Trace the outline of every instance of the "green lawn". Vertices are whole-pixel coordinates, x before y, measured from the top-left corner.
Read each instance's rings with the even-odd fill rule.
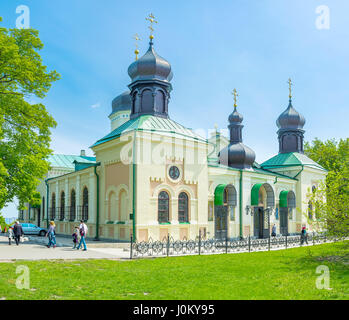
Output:
[[[0,263],[0,299],[139,299],[296,299],[349,299],[349,241],[344,242],[268,252],[181,257],[160,258],[125,261],[98,260],[78,261],[51,261]],[[330,270],[330,286],[333,290],[317,289],[315,285],[317,275],[315,268],[320,265],[327,265]],[[15,284],[17,275],[15,271],[18,265],[27,265],[30,269],[30,290],[16,288]]]

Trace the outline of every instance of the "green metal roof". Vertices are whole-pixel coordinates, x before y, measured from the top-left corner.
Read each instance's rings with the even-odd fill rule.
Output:
[[[72,162],[76,161],[80,163],[93,163],[97,162],[95,157],[81,156],[72,155],[54,154],[55,155],[50,155],[48,158],[48,163],[49,161],[51,167],[55,167],[71,169],[75,169],[75,164]]]
[[[294,152],[290,152],[292,153],[282,153],[275,156],[261,164],[262,169],[269,169],[282,167],[301,166],[316,167],[314,168],[320,169],[326,171],[324,168],[314,161],[305,155],[300,153]]]
[[[275,172],[265,169],[260,168],[257,166],[261,166],[256,162],[254,162],[252,169],[254,171],[243,169],[241,169],[245,172],[255,172],[261,174],[288,179],[294,180],[298,180],[297,179],[284,174],[279,173]],[[209,162],[208,165],[208,167],[222,168],[222,169],[235,171],[240,171],[240,169],[232,168],[228,166],[222,165],[223,164]]]
[[[193,140],[205,142],[207,143],[207,140],[200,136],[196,134],[190,129],[183,126],[172,120],[165,118],[158,117],[150,115],[143,115],[133,119],[129,120],[104,137],[100,139],[90,147],[94,147],[103,143],[110,141],[119,137],[123,134],[135,130],[153,132],[161,133],[163,135],[183,137]]]

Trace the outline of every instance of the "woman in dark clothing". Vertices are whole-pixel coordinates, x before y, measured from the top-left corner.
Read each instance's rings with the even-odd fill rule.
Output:
[[[14,226],[13,229],[14,236],[16,244],[17,245],[19,245],[20,239],[21,235],[22,237],[24,233],[22,227],[19,223],[20,222],[16,221]]]

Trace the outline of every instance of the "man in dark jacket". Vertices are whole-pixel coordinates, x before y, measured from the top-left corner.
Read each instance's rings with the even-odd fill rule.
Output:
[[[16,244],[17,245],[19,245],[20,239],[20,238],[24,233],[22,227],[19,223],[20,222],[16,221],[13,229],[14,236]]]

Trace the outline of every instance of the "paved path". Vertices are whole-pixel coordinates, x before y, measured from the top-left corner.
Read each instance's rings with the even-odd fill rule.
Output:
[[[64,246],[53,248],[46,248],[47,238],[40,238],[42,240],[46,239],[45,244],[38,243],[36,239],[22,243],[17,246],[13,241],[11,247],[8,243],[8,239],[6,236],[0,235],[0,262],[12,260],[47,260],[64,259],[68,260],[83,259],[122,259],[129,258],[130,253],[120,248],[89,248],[89,243],[87,242],[88,251],[77,250],[70,247]]]

